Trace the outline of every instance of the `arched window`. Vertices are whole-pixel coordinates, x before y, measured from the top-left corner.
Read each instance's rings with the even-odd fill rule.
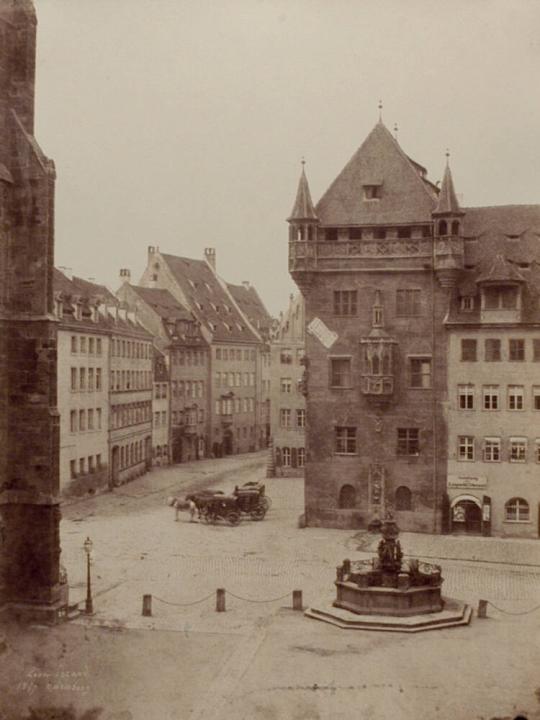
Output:
[[[445,220],[441,220],[439,223],[439,235],[443,236],[447,235],[447,224]]]
[[[529,510],[529,504],[522,498],[511,498],[505,505],[505,520],[509,521],[522,522],[529,521],[530,517]]]
[[[459,221],[456,220],[452,222],[452,235],[459,235],[460,228]]]
[[[350,509],[355,507],[356,501],[356,490],[352,485],[346,484],[341,487],[339,495],[339,509]]]
[[[396,489],[395,496],[395,504],[396,510],[408,511],[412,509],[412,496],[411,492],[409,488],[405,486],[401,486]]]

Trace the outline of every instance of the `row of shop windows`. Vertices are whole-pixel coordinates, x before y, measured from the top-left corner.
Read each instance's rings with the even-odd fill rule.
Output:
[[[71,336],[71,353],[75,354],[79,353],[102,356],[102,339],[98,338],[83,336]]]
[[[296,409],[293,417],[293,410],[288,408],[280,408],[280,427],[285,428],[292,428],[292,421],[294,417],[295,421],[295,427],[300,429],[305,428],[306,422],[306,409]]]
[[[216,372],[216,383],[217,387],[251,387],[255,386],[255,372],[247,372],[243,373],[239,372]]]
[[[407,357],[408,387],[418,389],[430,389],[432,385],[432,360],[430,356]],[[330,358],[329,377],[329,385],[333,388],[345,388],[349,389],[353,387],[352,357],[341,357],[339,358]],[[392,374],[391,353],[384,353],[381,358],[377,353],[372,353],[367,348],[364,360],[365,371],[369,374],[378,376]]]
[[[515,338],[508,339],[507,351],[503,356],[501,340],[496,338],[489,338],[484,340],[484,361],[489,362],[493,362],[505,360],[515,362],[522,362],[528,359],[527,344],[525,339]],[[477,339],[467,338],[461,339],[461,362],[476,362],[478,359],[478,343]],[[540,338],[532,338],[532,351],[531,358],[533,362],[540,362]]]
[[[205,352],[201,350],[181,351],[175,350],[171,352],[171,360],[173,364],[192,366],[205,366]]]
[[[94,455],[70,460],[70,478],[74,479],[80,476],[93,473],[103,469],[102,458],[101,454]]]
[[[499,462],[503,461],[523,463],[527,462],[529,454],[529,440],[525,437],[511,437],[504,444],[500,437],[485,437],[482,439],[477,439],[473,436],[459,436],[457,447],[458,459],[464,461],[475,461],[479,444],[481,447],[481,459],[485,462]],[[540,463],[540,439],[535,439],[534,444],[534,459],[536,463]],[[503,458],[503,446],[507,452]]]
[[[102,430],[102,408],[88,408],[90,409],[70,410],[70,432],[72,433],[98,430]]]
[[[102,367],[88,367],[71,367],[70,372],[70,389],[72,392],[81,391],[102,391]]]
[[[111,357],[122,357],[136,359],[148,359],[152,357],[152,343],[132,341],[116,338],[111,338]]]
[[[305,466],[305,447],[294,448],[286,447],[276,447],[275,450],[276,465],[286,467],[297,467],[301,468]]]
[[[513,411],[525,409],[526,401],[526,395],[525,386],[521,385],[508,385],[506,389],[506,409]],[[499,385],[493,385],[483,385],[481,394],[483,410],[500,410],[502,405],[501,400],[501,389]],[[475,409],[476,401],[476,390],[474,384],[462,384],[458,386],[458,407],[462,410],[468,410]],[[531,407],[535,410],[540,410],[540,385],[533,385],[530,400]]]
[[[420,436],[418,428],[397,428],[397,435],[396,454],[400,456],[415,456],[419,455],[420,449]],[[357,428],[348,426],[336,426],[334,433],[334,452],[337,454],[352,455],[357,454]]]
[[[255,402],[254,398],[226,398],[215,401],[215,415],[230,415],[234,412],[239,413],[255,412]]]
[[[230,360],[241,361],[241,360],[254,362],[256,358],[256,351],[253,349],[223,348],[217,347],[215,350],[215,356],[216,360]]]
[[[111,406],[111,428],[116,429],[144,422],[151,421],[152,414],[151,402],[140,402],[138,403],[131,403],[123,405],[115,405]]]
[[[131,390],[148,390],[152,388],[152,372],[144,370],[111,370],[110,375],[110,389],[118,391]]]
[[[141,462],[146,459],[145,452],[145,444],[143,440],[140,440],[132,443],[120,446],[119,455],[119,469],[124,469]]]

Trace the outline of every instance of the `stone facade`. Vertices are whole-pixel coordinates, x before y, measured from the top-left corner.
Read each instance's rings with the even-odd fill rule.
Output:
[[[305,440],[306,406],[303,387],[305,348],[305,310],[302,295],[295,297],[291,296],[288,311],[282,314],[272,333],[271,348],[271,427],[273,462],[276,474],[282,476],[302,476],[304,472],[305,456]]]
[[[315,207],[303,170],[289,224],[289,268],[306,301],[307,407],[306,518],[310,525],[365,527],[391,508],[401,529],[430,532],[477,532],[539,537],[536,510],[540,499],[533,479],[540,457],[533,428],[540,402],[536,399],[536,363],[540,362],[539,254],[536,242],[540,226],[540,206],[460,208],[448,163],[440,189],[428,181],[425,168],[409,158],[380,121]]]
[[[59,420],[56,408],[57,326],[53,316],[54,187],[55,183],[55,165],[44,156],[34,137],[34,101],[36,18],[32,3],[27,0],[7,0],[0,5],[0,435],[0,610],[8,609],[17,616],[54,619],[66,601],[60,580],[59,505]]]

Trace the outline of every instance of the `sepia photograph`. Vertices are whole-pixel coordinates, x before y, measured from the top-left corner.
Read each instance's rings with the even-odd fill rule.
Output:
[[[0,720],[540,720],[540,94],[540,2],[532,0],[0,0]]]

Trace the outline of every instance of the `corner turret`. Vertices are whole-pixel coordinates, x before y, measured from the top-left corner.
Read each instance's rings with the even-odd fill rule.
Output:
[[[462,219],[465,213],[460,208],[455,191],[448,159],[450,154],[446,152],[447,161],[438,201],[436,206],[432,213],[434,225],[435,259],[435,271],[439,282],[442,287],[452,288],[456,284],[458,272],[463,268],[463,254]]]

